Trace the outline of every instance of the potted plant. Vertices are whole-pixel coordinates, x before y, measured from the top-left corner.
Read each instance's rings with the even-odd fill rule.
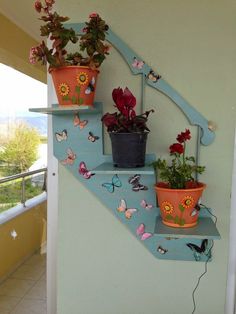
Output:
[[[156,184],[155,188],[162,218],[162,222],[166,225],[173,227],[184,228],[196,226],[198,220],[199,208],[198,202],[206,186],[205,184],[195,180],[194,174],[202,174],[206,167],[196,165],[194,156],[188,157],[186,155],[186,144],[191,138],[191,134],[188,128],[177,136],[177,143],[172,144],[169,148],[170,156],[173,157],[169,165],[166,160],[159,159],[153,163],[154,168],[156,172],[163,181]]]
[[[123,89],[119,87],[113,90],[112,97],[115,103],[114,107],[119,111],[117,112],[104,114],[101,120],[103,124],[107,127],[107,130],[111,139],[113,162],[114,166],[122,168],[143,167],[145,163],[146,144],[147,136],[150,130],[148,128],[146,124],[147,123],[149,114],[154,111],[153,109],[136,116],[135,108],[136,104],[136,99],[129,89],[126,87],[123,92]]]
[[[37,47],[32,47],[30,51],[30,62],[33,64],[39,61],[43,64],[49,63],[48,70],[52,77],[59,104],[60,105],[93,105],[93,102],[97,80],[98,69],[109,53],[109,46],[105,43],[106,33],[109,28],[105,21],[96,13],[89,14],[89,20],[83,30],[83,35],[79,37],[72,28],[65,28],[64,25],[70,18],[61,16],[56,11],[52,11],[55,0],[43,0],[44,2],[37,0],[35,3],[35,9],[41,16],[39,19],[43,21],[44,25],[40,27],[41,36],[48,38],[51,42],[51,48],[48,48],[44,40]],[[71,44],[79,44],[79,50],[70,54],[67,50],[67,46]],[[85,52],[85,57],[80,53]],[[71,49],[75,50],[72,45]]]

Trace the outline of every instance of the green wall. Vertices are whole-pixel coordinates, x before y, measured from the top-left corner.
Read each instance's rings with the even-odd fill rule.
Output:
[[[167,0],[126,1],[106,0],[101,1],[87,0],[64,2],[58,0],[57,5],[60,13],[71,17],[71,22],[85,21],[90,12],[94,11],[99,13],[119,36],[200,112],[208,119],[217,123],[216,140],[212,145],[201,149],[201,164],[206,166],[207,170],[201,179],[209,185],[202,201],[214,209],[218,219],[218,228],[223,238],[219,241],[215,241],[213,261],[208,265],[208,273],[202,280],[196,294],[197,314],[224,314],[227,272],[231,182],[236,108],[235,86],[236,78],[236,18],[236,2],[228,0],[200,0],[196,1],[182,0],[175,1]],[[191,294],[198,277],[204,271],[204,263],[162,261],[154,258],[99,201],[82,186],[63,168],[59,166],[59,200],[58,283],[58,314],[190,314],[193,308]],[[150,118],[151,133],[148,144],[148,152],[156,152],[158,156],[165,156],[167,147],[174,141],[177,133],[188,127],[188,121],[169,99],[147,86],[146,91],[146,108],[156,107],[156,116]],[[108,61],[102,66],[96,99],[105,102],[105,111],[112,110],[111,92],[114,87],[127,85],[139,98],[140,81],[138,77],[131,77],[130,72],[114,48]],[[110,144],[106,136],[106,151],[110,152]]]

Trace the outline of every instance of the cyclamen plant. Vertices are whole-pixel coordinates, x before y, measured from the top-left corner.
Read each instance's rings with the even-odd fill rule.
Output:
[[[196,182],[193,175],[197,173],[202,174],[206,168],[203,166],[199,166],[195,164],[195,159],[193,156],[187,157],[186,154],[186,142],[191,139],[191,134],[189,129],[187,129],[179,134],[178,133],[176,140],[178,142],[173,144],[169,147],[170,155],[174,157],[169,166],[166,160],[161,160],[160,158],[156,161],[152,163],[155,170],[159,170],[159,174],[161,179],[166,183],[166,187],[173,189],[180,189],[193,188],[198,186],[198,182]]]
[[[38,0],[35,3],[35,9],[41,16],[39,19],[45,22],[45,25],[41,26],[40,30],[41,32],[41,36],[48,38],[52,41],[52,49],[47,48],[45,41],[43,41],[37,46],[31,48],[29,57],[30,63],[34,64],[37,62],[41,62],[44,66],[48,61],[49,67],[49,72],[54,68],[71,65],[77,65],[88,66],[93,69],[98,68],[109,53],[109,46],[105,43],[106,33],[109,28],[105,21],[96,13],[91,13],[89,16],[89,22],[86,22],[86,26],[83,30],[83,34],[80,38],[72,28],[69,29],[64,27],[63,23],[68,21],[69,17],[60,16],[56,11],[52,12],[55,0],[46,0],[42,1]],[[85,51],[88,56],[82,56],[81,52],[69,53],[67,52],[66,47],[69,43],[76,44],[79,40],[80,51]]]
[[[115,103],[114,107],[118,109],[118,112],[111,113],[107,113],[103,116],[101,120],[106,127],[108,132],[123,133],[146,132],[150,132],[146,124],[147,123],[149,114],[154,111],[153,109],[145,112],[137,116],[134,109],[136,105],[136,98],[127,87],[123,90],[122,88],[118,87],[113,90],[112,95],[113,100]]]

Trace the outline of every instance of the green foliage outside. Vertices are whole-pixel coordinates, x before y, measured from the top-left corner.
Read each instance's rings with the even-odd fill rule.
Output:
[[[37,130],[27,125],[28,124],[21,123],[12,128],[12,133],[11,131],[10,137],[8,141],[3,141],[2,145],[3,149],[0,153],[0,161],[5,168],[4,173],[6,175],[11,175],[16,173],[20,173],[26,171],[37,159],[37,149],[40,143],[40,136]]]
[[[0,185],[0,212],[4,212],[3,211],[15,206],[21,202],[21,201],[22,179],[16,179],[16,180],[6,183]],[[25,181],[25,200],[30,199],[37,195],[41,194],[42,192],[42,186],[34,186],[31,181],[31,178],[27,178]]]

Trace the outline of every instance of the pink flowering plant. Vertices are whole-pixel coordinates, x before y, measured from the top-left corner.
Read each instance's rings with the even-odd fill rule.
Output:
[[[160,158],[152,164],[157,174],[159,169],[159,174],[160,178],[164,181],[163,187],[167,187],[173,189],[180,189],[193,188],[198,186],[198,181],[197,183],[193,175],[198,173],[201,174],[205,171],[205,167],[196,165],[195,159],[192,155],[191,157],[186,156],[186,144],[191,138],[191,134],[189,129],[184,130],[186,131],[179,133],[176,138],[177,142],[173,144],[169,147],[170,156],[174,158],[172,160],[169,166],[166,160],[161,160]]]
[[[123,133],[128,133],[141,132],[141,133],[150,131],[145,123],[147,123],[149,114],[154,111],[153,109],[145,112],[139,115],[137,115],[135,111],[136,101],[135,97],[127,87],[123,90],[122,88],[118,87],[113,90],[112,95],[113,100],[115,104],[114,107],[119,111],[117,112],[104,114],[101,120],[106,127],[108,132]]]
[[[89,16],[89,21],[85,23],[85,26],[83,30],[83,35],[79,37],[73,29],[64,27],[64,23],[68,21],[68,17],[61,16],[55,11],[53,11],[53,5],[56,0],[37,0],[35,3],[35,9],[41,16],[39,19],[44,22],[40,29],[42,38],[43,37],[49,38],[52,42],[52,48],[48,48],[44,40],[37,46],[31,48],[29,58],[31,63],[41,62],[43,65],[47,63],[49,64],[49,72],[54,68],[71,65],[77,65],[88,66],[93,69],[100,67],[101,64],[109,53],[109,46],[105,43],[106,33],[109,28],[105,21],[96,13],[91,13]],[[75,44],[79,43],[79,51],[70,54],[66,49],[66,46],[70,43]],[[85,57],[80,53],[85,52]]]

